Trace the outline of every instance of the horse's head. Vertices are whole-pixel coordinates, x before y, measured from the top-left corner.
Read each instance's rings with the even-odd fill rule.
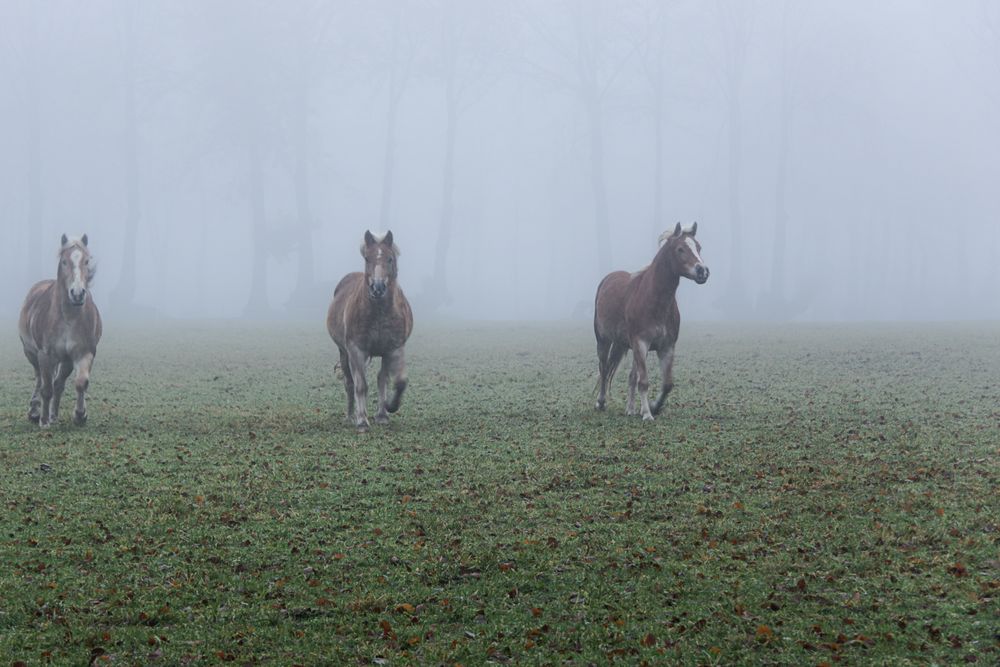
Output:
[[[370,231],[366,231],[361,249],[361,253],[365,260],[365,276],[369,297],[376,299],[383,298],[391,288],[397,276],[397,264],[396,259],[399,254],[399,249],[394,245],[392,232],[388,231],[382,236],[375,236]]]
[[[60,261],[58,269],[58,283],[61,288],[66,290],[68,301],[71,305],[79,307],[85,303],[87,292],[96,272],[96,267],[92,261],[88,246],[88,238],[86,234],[78,239],[70,239],[63,233],[61,241],[61,248],[59,254]]]
[[[666,259],[675,273],[693,280],[698,284],[705,284],[710,274],[709,269],[700,256],[701,246],[695,237],[697,229],[697,222],[694,223],[690,229],[684,230],[679,221],[672,233],[666,232],[660,236],[660,240]]]

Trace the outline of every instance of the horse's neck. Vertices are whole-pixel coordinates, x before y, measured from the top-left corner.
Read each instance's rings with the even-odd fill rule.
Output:
[[[666,308],[674,302],[681,276],[670,268],[665,258],[656,257],[644,276],[652,303],[657,309],[661,307]]]

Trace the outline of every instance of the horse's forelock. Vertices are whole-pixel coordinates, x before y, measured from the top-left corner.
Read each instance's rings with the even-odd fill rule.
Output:
[[[380,244],[384,242],[387,232],[377,234],[372,232],[371,234],[376,244]],[[399,247],[394,242],[391,247],[392,251],[397,257],[401,255]],[[360,246],[360,253],[364,256],[366,251],[367,245],[364,240]]]

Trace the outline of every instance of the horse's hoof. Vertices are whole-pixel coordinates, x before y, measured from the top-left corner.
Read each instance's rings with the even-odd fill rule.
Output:
[[[605,403],[598,401],[595,405],[595,409],[598,411],[605,411],[606,405],[605,407]]]
[[[375,420],[376,424],[385,425],[389,424],[390,419],[388,415],[376,415]]]
[[[40,414],[33,414],[29,412],[27,416],[28,421],[33,424],[39,424],[40,418]]]
[[[366,420],[357,424],[356,425],[356,431],[359,433],[367,433],[370,427],[369,422]]]
[[[647,413],[642,416],[643,421],[654,421],[654,417],[651,413]]]
[[[39,427],[42,429],[46,430],[50,428],[50,423],[45,421],[40,420],[39,423]]]
[[[81,413],[77,411],[74,414],[74,424],[77,426],[82,426],[86,425],[88,417],[86,412]]]

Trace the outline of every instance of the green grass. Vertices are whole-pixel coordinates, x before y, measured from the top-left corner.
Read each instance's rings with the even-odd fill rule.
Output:
[[[664,415],[651,425],[624,415],[624,372],[620,373],[605,414],[592,410],[596,360],[589,325],[430,325],[418,328],[408,348],[411,387],[393,424],[360,436],[344,422],[344,390],[333,374],[335,351],[319,320],[316,325],[178,324],[162,329],[109,327],[92,375],[89,424],[81,430],[65,421],[43,433],[24,419],[32,379],[14,334],[0,346],[0,664],[109,664],[567,664],[911,664],[998,663],[1000,597],[1000,325],[784,326],[685,325],[678,350],[675,389]]]

